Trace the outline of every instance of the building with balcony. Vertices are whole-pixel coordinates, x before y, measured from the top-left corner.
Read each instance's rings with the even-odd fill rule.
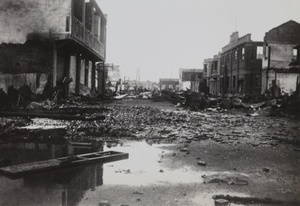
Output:
[[[261,76],[262,68],[263,46],[263,42],[251,40],[251,34],[248,34],[242,37],[239,37],[238,32],[233,32],[230,38],[229,44],[222,48],[221,57],[220,78],[221,88],[222,94],[246,95],[255,96],[260,95],[261,91]]]
[[[0,24],[1,28],[7,29],[0,35],[0,54],[2,58],[0,60],[0,88],[7,92],[10,86],[17,88],[27,84],[34,93],[42,93],[46,84],[53,87],[61,84],[68,79],[72,78],[72,82],[65,86],[62,93],[64,97],[68,97],[70,93],[79,94],[81,85],[86,86],[100,94],[104,91],[103,86],[104,76],[104,64],[106,57],[106,30],[107,18],[98,5],[95,0],[25,0],[13,0],[3,3],[1,11],[3,19]]]
[[[201,69],[191,68],[193,69],[187,69],[181,68],[179,71],[179,90],[185,90],[189,89],[193,92],[199,92],[199,88],[200,80],[202,76],[203,70]]]
[[[300,24],[296,22],[291,20],[277,27],[272,29],[265,34],[264,41],[264,52],[262,66],[263,64],[262,81],[262,93],[267,92],[265,91],[270,90],[275,83],[277,87],[279,87],[281,92],[289,94],[293,93],[296,89],[299,81],[300,67],[300,28]]]

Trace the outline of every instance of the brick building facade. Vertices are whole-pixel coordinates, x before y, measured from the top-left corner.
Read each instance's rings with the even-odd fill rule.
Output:
[[[256,42],[251,40],[251,33],[239,38],[238,32],[234,32],[230,37],[230,41],[229,44],[222,48],[220,63],[221,61],[220,74],[221,91],[223,95],[226,94],[251,95],[250,96],[260,95],[261,91],[261,76],[262,68],[263,46],[263,42]]]

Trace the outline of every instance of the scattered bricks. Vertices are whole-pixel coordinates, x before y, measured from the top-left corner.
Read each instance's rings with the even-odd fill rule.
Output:
[[[251,141],[251,145],[254,147],[255,147],[260,145],[260,142],[256,141],[252,142]]]
[[[97,205],[100,206],[109,206],[111,205],[107,202],[109,201],[102,201]]]
[[[133,194],[142,195],[144,194],[141,192],[136,191],[134,192],[133,193]]]
[[[277,146],[278,144],[278,142],[277,141],[274,141],[270,142],[270,145],[273,146]]]
[[[225,206],[229,205],[229,201],[225,199],[218,199],[216,200],[215,201],[215,206]]]
[[[298,152],[300,152],[300,148],[295,148],[294,150]]]
[[[188,152],[188,148],[184,147],[179,149],[181,150],[179,151],[184,152]]]
[[[202,161],[198,161],[198,163],[197,164],[201,166],[207,166],[206,162]]]

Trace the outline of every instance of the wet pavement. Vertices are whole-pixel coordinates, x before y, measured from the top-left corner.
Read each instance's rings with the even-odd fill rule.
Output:
[[[97,188],[93,191],[87,191],[79,205],[96,205],[107,202],[112,205],[214,205],[213,195],[228,195],[242,197],[258,197],[263,198],[267,197],[282,200],[296,200],[300,192],[299,188],[300,180],[297,170],[298,166],[293,165],[293,160],[288,160],[288,155],[295,154],[291,147],[288,152],[284,152],[281,147],[276,151],[269,147],[255,148],[258,152],[252,156],[253,148],[247,146],[243,152],[235,150],[231,145],[220,145],[210,140],[190,145],[166,144],[155,144],[149,145],[146,141],[136,142],[123,142],[122,146],[118,145],[114,149],[124,152],[128,152],[131,157],[127,160],[104,165],[103,186]],[[200,159],[208,163],[205,167],[198,164]],[[256,158],[262,157],[264,155],[265,161],[254,162]],[[280,164],[285,168],[277,168],[272,164]],[[187,147],[187,151],[182,151],[182,146]],[[266,167],[270,168],[268,172],[263,171]],[[299,163],[300,154],[295,160]],[[274,157],[278,159],[270,161]]]
[[[150,144],[145,141],[124,141],[120,142],[108,143],[93,148],[93,150],[111,150],[129,153],[129,159],[105,164],[96,164],[29,175],[16,179],[11,179],[1,175],[0,200],[1,205],[98,205],[104,203],[117,206],[124,205],[214,205],[213,195],[228,195],[242,197],[268,197],[286,200],[290,199],[294,200],[298,198],[300,181],[298,173],[300,158],[300,154],[290,148],[278,147],[276,152],[272,147],[255,147],[256,154],[252,155],[253,148],[247,146],[242,151],[238,150],[231,145],[221,145],[211,140],[190,144]],[[74,147],[67,144],[58,145],[48,144],[21,143],[1,146],[1,156],[5,155],[10,157],[14,164],[58,157],[73,153],[78,154],[92,152],[90,147]],[[235,184],[237,179],[247,181],[246,185]],[[264,157],[264,161],[254,162],[257,157]],[[204,161],[208,164],[204,166],[198,164],[200,160]],[[289,155],[295,155],[293,160],[289,159]],[[277,168],[277,163],[282,167]]]
[[[11,165],[97,151],[114,151],[125,152],[129,154],[129,159],[103,164],[96,164],[29,175],[15,179],[0,175],[0,205],[81,205],[110,206],[161,205],[167,206],[180,205],[215,205],[213,195],[227,195],[238,197],[270,198],[282,201],[288,205],[297,205],[300,201],[300,176],[299,121],[284,118],[258,117],[254,118],[238,112],[217,113],[213,112],[191,112],[168,107],[166,110],[160,102],[153,111],[147,106],[136,107],[133,101],[133,107],[117,105],[106,111],[107,120],[90,122],[34,119],[25,123],[18,120],[7,121],[2,128],[1,134],[0,159],[6,159],[11,161]],[[87,143],[96,141],[98,144],[72,144],[79,139]],[[258,203],[263,206],[273,204]],[[247,205],[245,202],[235,205]]]

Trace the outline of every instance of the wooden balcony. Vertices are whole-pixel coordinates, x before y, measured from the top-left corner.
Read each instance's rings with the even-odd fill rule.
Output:
[[[98,39],[98,38],[93,35],[79,20],[74,17],[73,16],[72,25],[72,37],[73,37],[81,43],[88,47],[90,49],[91,49],[104,59],[105,57],[105,47]]]

